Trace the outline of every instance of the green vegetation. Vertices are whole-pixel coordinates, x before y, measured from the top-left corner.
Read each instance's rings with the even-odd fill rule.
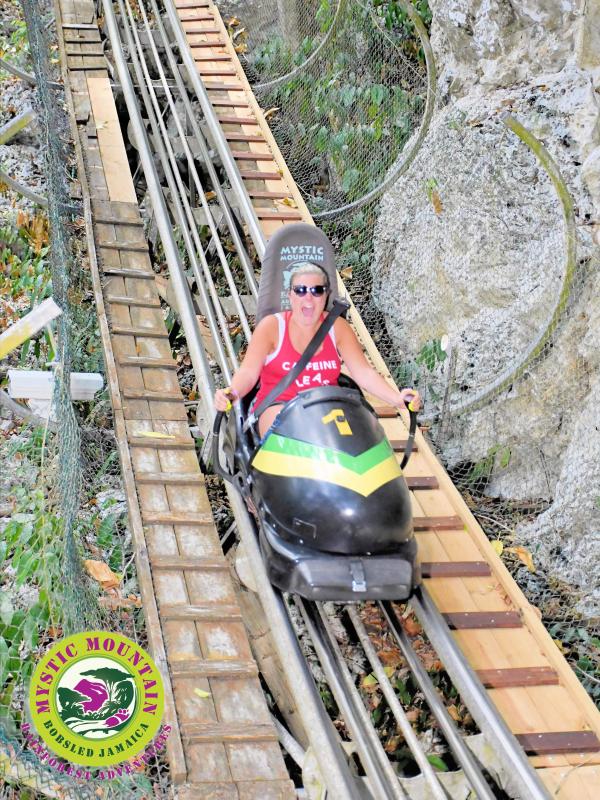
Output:
[[[374,7],[351,5],[353,27],[350,34],[348,23],[336,22],[340,29],[331,32],[332,41],[326,45],[326,66],[317,56],[318,64],[300,72],[289,80],[274,87],[263,100],[263,105],[285,109],[286,113],[276,118],[276,133],[293,171],[295,165],[314,176],[312,186],[302,186],[311,196],[311,210],[317,212],[325,206],[321,197],[331,191],[343,193],[346,202],[352,202],[377,186],[414,130],[414,122],[422,113],[425,103],[424,87],[415,78],[423,69],[417,54],[421,43],[398,3],[375,3]],[[291,50],[285,39],[274,37],[250,55],[250,64],[259,71],[262,80],[282,76],[304,62],[318,46],[322,39],[306,37],[297,50]],[[389,43],[382,44],[382,36],[374,16],[393,30],[402,45],[396,58]],[[334,18],[329,0],[322,0],[317,16],[322,34],[326,34]],[[414,62],[415,72],[408,73],[400,52]],[[386,158],[373,158],[374,148],[385,153]],[[338,45],[338,39],[343,40],[343,47]]]
[[[0,21],[0,57],[16,66],[22,67],[26,64],[29,54],[29,44],[27,34],[27,29],[24,20],[18,19],[13,19],[9,21]],[[3,74],[1,68],[0,74]]]

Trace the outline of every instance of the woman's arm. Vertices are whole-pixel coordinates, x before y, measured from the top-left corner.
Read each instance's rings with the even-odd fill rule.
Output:
[[[391,386],[368,362],[364,355],[360,344],[349,323],[343,319],[338,319],[334,325],[335,334],[338,350],[349,371],[351,376],[362,389],[391,405],[403,408],[408,402],[412,402],[413,410],[418,410],[420,406],[420,398],[415,389],[403,389],[399,391]]]
[[[215,392],[214,400],[215,408],[219,411],[226,411],[231,397],[242,397],[252,390],[259,378],[263,366],[267,357],[274,349],[277,343],[278,329],[277,319],[273,314],[264,318],[257,326],[253,333],[242,363],[232,378],[231,383],[227,390],[220,389]]]

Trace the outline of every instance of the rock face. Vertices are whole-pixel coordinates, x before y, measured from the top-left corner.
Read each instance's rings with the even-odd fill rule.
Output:
[[[600,563],[600,281],[600,0],[430,0],[433,16],[431,37],[439,73],[439,104],[427,138],[412,166],[383,198],[375,238],[374,300],[384,315],[390,335],[408,362],[418,363],[430,415],[441,412],[446,391],[446,409],[463,409],[526,362],[524,374],[476,408],[444,416],[442,447],[450,467],[465,467],[464,477],[491,473],[485,490],[489,495],[514,500],[546,502],[548,510],[518,532],[534,552],[535,561],[577,586],[590,588],[590,562]],[[568,244],[560,196],[536,153],[501,121],[507,111],[540,141],[558,167],[573,200],[577,253],[572,274],[567,271]],[[449,379],[449,360],[434,365],[423,358],[424,348],[447,334],[455,357],[454,380]],[[568,295],[566,307],[551,335],[543,337],[558,303]],[[586,599],[587,611],[600,608],[600,586]],[[543,351],[528,361],[528,355],[539,338],[547,340]]]

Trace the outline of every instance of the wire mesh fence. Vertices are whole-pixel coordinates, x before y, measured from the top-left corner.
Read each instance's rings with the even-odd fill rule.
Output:
[[[71,398],[71,371],[102,371],[101,347],[91,300],[90,274],[81,267],[81,209],[71,197],[70,183],[78,177],[64,92],[60,89],[58,66],[48,63],[52,50],[54,9],[37,0],[23,0],[22,7],[29,41],[30,69],[37,79],[37,118],[45,157],[50,235],[48,259],[51,275],[46,287],[62,310],[50,350],[43,349],[42,356],[53,351],[53,399],[47,426],[24,428],[0,444],[0,460],[11,468],[1,487],[11,505],[10,519],[0,532],[2,590],[0,604],[0,770],[3,798],[30,797],[134,798],[166,796],[169,791],[168,766],[160,755],[125,776],[97,782],[67,775],[67,762],[57,756],[42,757],[29,746],[22,726],[31,720],[27,700],[31,675],[41,656],[52,643],[72,633],[93,630],[119,631],[145,647],[145,632],[117,453],[111,426],[111,408],[106,392],[92,403],[74,403]],[[107,589],[94,568],[99,566],[114,579],[114,585]],[[30,357],[27,366],[42,366]]]
[[[591,344],[597,334],[598,254],[586,225],[593,214],[569,151],[558,90],[548,81],[539,97],[526,89],[491,92],[452,103],[436,95],[434,69],[425,29],[431,18],[426,2],[331,2],[254,4],[249,1],[218,3],[270,127],[314,218],[333,240],[345,284],[397,384],[417,386],[423,395],[430,438],[460,491],[510,568],[545,614],[545,621],[579,670],[588,690],[597,692],[597,682],[566,633],[568,628],[588,631],[582,638],[593,638],[600,594],[597,575],[590,581],[588,565],[600,560],[599,455],[593,414],[598,402],[598,359]],[[431,123],[425,113],[430,99],[437,107]],[[539,119],[560,118],[555,128]],[[414,26],[417,7],[422,21]]]

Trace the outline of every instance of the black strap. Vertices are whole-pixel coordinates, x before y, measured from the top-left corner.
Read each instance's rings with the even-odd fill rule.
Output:
[[[335,300],[331,309],[293,368],[269,393],[258,407],[252,411],[245,423],[244,430],[254,423],[261,415],[292,383],[304,369],[322,343],[337,318],[350,308],[349,304],[344,301]]]
[[[409,406],[409,416],[410,418],[409,433],[404,452],[404,456],[400,465],[401,470],[403,470],[407,464],[413,449],[415,436],[417,427],[417,412],[410,409]]]

